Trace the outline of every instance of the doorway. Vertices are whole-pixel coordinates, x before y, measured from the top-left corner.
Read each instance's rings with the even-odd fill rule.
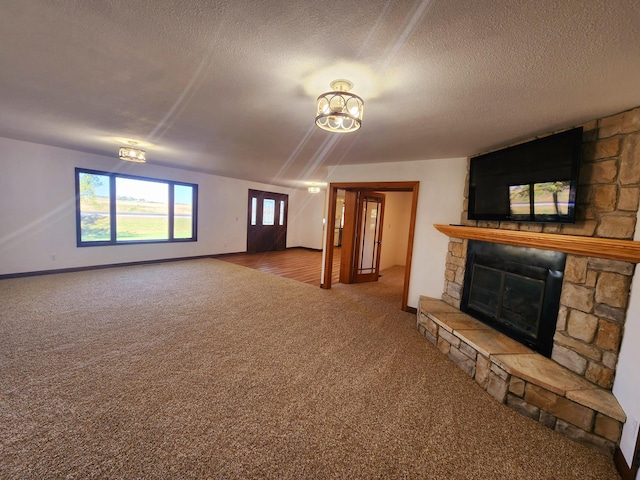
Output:
[[[413,310],[408,308],[408,298],[415,227],[419,188],[419,181],[408,181],[406,182],[377,182],[331,183],[328,190],[329,194],[329,211],[327,217],[332,219],[336,218],[338,191],[370,193],[377,192],[411,192],[411,208],[405,268],[401,309],[405,311]],[[325,289],[331,288],[334,251],[332,247],[335,240],[335,230],[331,228],[327,230],[324,247],[324,267],[321,287]],[[346,239],[343,235],[342,242],[342,249],[347,248]]]
[[[247,253],[256,253],[285,250],[286,244],[288,201],[288,195],[249,189],[248,195]]]

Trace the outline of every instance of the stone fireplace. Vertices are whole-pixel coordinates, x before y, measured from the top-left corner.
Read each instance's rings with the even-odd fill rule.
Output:
[[[583,124],[583,155],[576,209],[576,224],[546,224],[479,221],[468,221],[466,213],[467,198],[460,222],[467,226],[537,233],[561,234],[610,239],[633,239],[640,196],[640,107],[633,110]],[[567,254],[560,304],[551,351],[551,359],[598,385],[610,389],[613,384],[628,302],[631,281],[636,263],[604,258],[595,253],[587,255]],[[460,309],[464,289],[468,240],[451,236],[446,268],[443,301]]]
[[[633,240],[640,197],[640,107],[633,110],[583,124],[583,154],[576,208],[576,224],[542,224],[467,220],[466,199],[460,225],[435,227],[450,238],[446,264],[444,290],[441,299],[422,297],[418,314],[418,327],[422,334],[474,379],[493,397],[526,415],[577,440],[612,454],[626,417],[611,392],[624,328],[632,277],[640,256],[640,245]],[[563,273],[549,281],[542,271],[562,268],[536,265],[524,270],[508,265],[496,266],[492,249],[476,251],[476,241],[562,252]],[[543,314],[536,309],[532,316],[510,296],[514,289],[526,290],[527,301],[535,305],[550,282],[560,287],[557,305],[539,307],[556,318],[544,322],[550,330],[542,333],[541,347],[531,342],[531,331],[539,326]],[[475,274],[481,276],[479,286],[493,282],[489,288],[472,290],[468,284]],[[499,337],[514,324],[520,324],[510,335],[521,343]],[[479,311],[488,317],[480,322],[466,314]],[[507,328],[491,324],[501,315],[506,318]],[[502,292],[491,298],[491,291]],[[477,257],[483,257],[476,268]]]

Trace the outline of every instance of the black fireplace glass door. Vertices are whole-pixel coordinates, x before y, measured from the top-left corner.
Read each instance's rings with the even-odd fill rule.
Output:
[[[566,254],[559,252],[470,240],[468,240],[467,259],[463,289],[459,309],[549,358],[553,347],[553,340],[560,303]]]
[[[545,281],[538,280],[514,274],[506,273],[504,281],[504,291],[500,313],[499,321],[508,325],[530,338],[536,339],[539,331],[540,314],[541,314],[545,288]]]
[[[500,306],[500,299],[503,286],[503,273],[495,269],[476,264],[473,267],[472,277],[469,294],[469,299],[468,306],[494,319],[498,318]]]
[[[545,281],[503,271],[482,265],[474,264],[470,288],[468,306],[524,336],[535,340],[538,335],[541,312],[545,289]]]

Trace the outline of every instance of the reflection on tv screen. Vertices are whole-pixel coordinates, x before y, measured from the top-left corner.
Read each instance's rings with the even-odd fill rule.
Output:
[[[570,202],[570,181],[557,181],[555,182],[546,182],[540,183],[509,186],[509,202],[511,215],[515,217],[522,216],[532,217],[551,216],[563,216],[568,214]]]

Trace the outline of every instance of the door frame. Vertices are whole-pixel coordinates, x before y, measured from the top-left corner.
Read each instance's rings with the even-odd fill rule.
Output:
[[[396,182],[348,182],[330,183],[328,189],[329,194],[327,219],[332,222],[335,218],[336,210],[337,191],[340,189],[347,190],[360,190],[366,192],[412,192],[412,200],[408,240],[405,274],[401,309],[405,311],[409,311],[408,302],[411,268],[415,230],[419,188],[419,181],[400,181]],[[330,290],[333,262],[334,229],[329,228],[326,233],[324,247],[324,271],[321,288]]]

